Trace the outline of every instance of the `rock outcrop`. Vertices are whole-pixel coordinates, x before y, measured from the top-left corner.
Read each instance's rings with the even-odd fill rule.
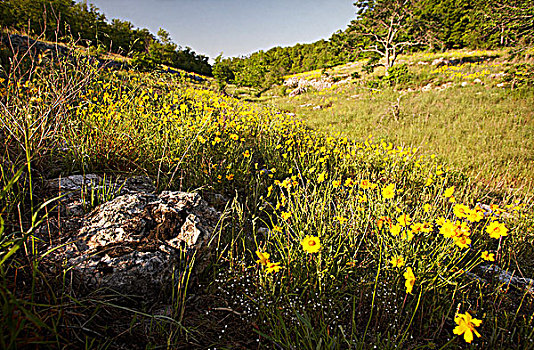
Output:
[[[313,88],[317,91],[321,91],[328,88],[330,88],[334,85],[331,81],[322,79],[320,80],[314,79],[308,80],[303,78],[293,77],[284,81],[284,86],[291,88],[295,88],[290,92],[289,96],[292,97],[299,95],[306,92],[309,88]]]
[[[166,191],[156,195],[150,191],[151,187],[141,178],[128,179],[119,192],[117,197],[99,206],[89,213],[75,217],[68,217],[73,232],[62,233],[63,240],[55,245],[54,250],[48,256],[52,265],[66,270],[77,284],[87,289],[107,288],[126,294],[140,296],[149,300],[155,298],[171,284],[186,269],[193,268],[197,270],[202,269],[210,254],[210,241],[213,237],[221,214],[208,205],[198,194],[175,191]],[[77,185],[98,184],[99,178],[92,175],[81,178],[68,178],[51,182],[76,191]],[[69,200],[77,200],[75,195]],[[191,264],[194,256],[195,264]]]

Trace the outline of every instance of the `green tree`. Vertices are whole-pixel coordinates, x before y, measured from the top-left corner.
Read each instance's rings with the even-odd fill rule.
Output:
[[[534,44],[534,5],[532,0],[492,0],[488,1],[481,1],[477,9],[480,16],[483,20],[480,24],[479,32],[487,42],[494,42],[500,46],[510,46],[517,45],[530,46]]]
[[[161,63],[206,75],[211,75],[211,67],[208,62],[208,58],[197,54],[190,48],[180,49],[171,39],[167,31],[160,29],[157,38],[146,29],[136,29],[131,22],[114,19],[108,23],[104,14],[100,13],[98,8],[84,0],[76,3],[72,0],[0,0],[0,26],[27,32],[32,36],[43,36],[49,40],[74,40],[83,45],[95,47],[134,57],[138,67],[148,70]]]
[[[222,59],[222,53],[216,57],[214,66],[213,67],[213,76],[216,80],[221,91],[224,91],[226,86],[235,80],[235,75],[230,66],[229,62]]]
[[[46,37],[52,39],[65,37],[69,32],[69,23],[72,22],[72,14],[71,10],[74,5],[73,0],[4,0],[0,9],[2,16],[0,20],[2,25],[30,32],[30,34],[37,35],[44,33]]]
[[[425,29],[424,33],[427,44],[432,48],[438,48],[443,51],[449,49],[465,47],[473,42],[470,36],[474,24],[477,20],[474,14],[474,1],[468,0],[423,0],[419,2],[414,10],[414,15],[420,23],[425,23]]]
[[[149,46],[148,50],[149,54],[156,62],[168,65],[173,66],[176,58],[176,53],[177,45],[173,43],[168,32],[161,28],[157,32],[158,39],[153,41]]]
[[[113,19],[108,27],[108,33],[111,43],[110,47],[113,52],[126,55],[125,54],[129,53],[133,44],[134,39],[133,34],[133,24],[127,21],[122,21],[118,19]]]

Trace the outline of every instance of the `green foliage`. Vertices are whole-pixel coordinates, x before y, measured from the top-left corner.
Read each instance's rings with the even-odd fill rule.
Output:
[[[511,85],[512,89],[519,87],[528,87],[526,86],[534,87],[534,64],[528,63],[522,63],[520,64],[508,64],[505,70],[505,75],[503,80]]]
[[[131,65],[136,69],[142,72],[149,72],[155,70],[159,65],[151,56],[145,53],[134,53],[133,58],[130,62]]]
[[[362,0],[355,3],[358,10],[356,19],[343,31],[332,36],[331,40],[343,43],[343,47],[361,51],[378,53],[383,58],[386,69],[393,65],[398,54],[402,52],[424,49],[439,50],[468,47],[474,48],[485,47],[499,47],[517,45],[530,47],[534,41],[534,8],[529,0],[505,0],[477,1],[431,0],[416,1],[406,0]]]
[[[534,45],[534,7],[531,0],[493,0],[489,1],[478,1],[475,15],[478,18],[476,32],[482,42],[489,46],[498,46],[502,47],[517,46],[524,46],[528,47]]]
[[[350,26],[346,31],[346,37],[347,43],[351,48],[381,56],[386,71],[395,64],[398,55],[411,47],[421,46],[425,40],[424,34],[425,30],[424,23],[417,20],[417,18],[414,13],[418,5],[418,1],[408,0],[361,0],[354,3],[357,8],[357,18],[351,22]]]
[[[379,89],[383,87],[384,83],[384,76],[378,76],[371,79],[366,80],[365,82],[365,86],[370,89]]]
[[[334,34],[329,41],[321,40],[311,44],[298,44],[292,47],[275,47],[265,52],[261,51],[254,53],[247,57],[243,58],[228,58],[224,60],[235,74],[235,83],[241,86],[247,86],[256,88],[262,90],[268,89],[274,84],[280,83],[283,79],[283,75],[298,73],[318,69],[326,69],[335,65],[344,63],[349,61],[353,56],[350,51],[344,49],[343,44],[338,35]]]
[[[212,71],[213,75],[217,82],[220,90],[224,90],[225,86],[235,80],[235,76],[228,63],[222,61],[222,54],[215,59],[215,64]]]
[[[391,86],[404,85],[411,81],[412,75],[409,70],[407,64],[399,64],[401,65],[396,65],[388,69],[388,73],[385,77],[385,79],[389,84]]]
[[[379,57],[375,55],[374,55],[370,57],[362,67],[362,69],[365,73],[370,74],[372,74],[377,66],[379,65]]]
[[[51,41],[73,42],[94,48],[93,53],[97,56],[107,51],[137,58],[135,64],[146,69],[151,66],[142,55],[148,55],[149,59],[157,63],[209,76],[211,75],[211,67],[208,62],[208,57],[196,54],[190,47],[182,48],[172,42],[169,33],[162,29],[158,30],[157,38],[146,29],[137,29],[131,22],[114,19],[108,22],[105,16],[93,5],[89,5],[85,2],[75,3],[71,0],[30,0],[8,0],[0,2],[0,25],[20,31],[28,31],[31,36],[41,36]]]
[[[102,45],[97,45],[99,46],[91,46],[89,49],[89,55],[97,58],[101,58],[107,51]]]
[[[351,61],[358,57],[371,58],[369,63],[362,69],[369,74],[380,64],[385,66],[387,72],[390,67],[394,65],[399,54],[423,49],[438,50],[468,47],[489,47],[516,44],[522,42],[524,46],[532,43],[533,31],[533,7],[528,4],[529,0],[455,1],[451,0],[362,0],[354,2],[357,9],[357,16],[345,30],[334,33],[328,41],[321,40],[311,44],[299,44],[287,48],[276,47],[269,50],[256,52],[247,57],[224,59],[235,74],[236,85],[265,89],[278,79],[270,78],[330,67]],[[503,30],[497,32],[497,27]]]
[[[472,38],[469,37],[472,31],[476,29],[476,24],[477,20],[474,9],[476,2],[465,0],[458,1],[452,0],[424,0],[417,7],[415,13],[418,19],[426,24],[425,29],[429,46],[441,50],[465,47],[471,43]]]

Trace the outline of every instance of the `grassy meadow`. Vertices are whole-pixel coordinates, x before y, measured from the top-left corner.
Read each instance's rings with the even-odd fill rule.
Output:
[[[172,73],[103,72],[82,57],[75,60],[45,60],[34,66],[21,56],[1,84],[2,170],[0,250],[1,348],[129,348],[208,349],[461,349],[465,348],[534,349],[534,302],[532,285],[512,283],[487,270],[506,271],[518,277],[534,278],[534,221],[532,197],[533,87],[504,85],[478,74],[484,85],[470,81],[462,88],[463,77],[448,77],[444,68],[432,74],[433,66],[408,65],[422,70],[415,78],[398,82],[395,88],[383,87],[377,72],[327,91],[306,93],[297,98],[273,97],[260,104],[220,94],[211,82],[195,83]],[[55,209],[42,189],[43,180],[60,176],[95,173],[118,179],[140,174],[151,176],[159,190],[198,191],[208,200],[219,193],[229,200],[224,204],[212,202],[223,213],[213,244],[216,251],[204,273],[167,287],[158,306],[109,290],[83,294],[71,288],[68,280],[46,265],[46,256],[57,237],[41,237],[38,228],[52,219]],[[446,90],[417,91],[437,79],[455,84]],[[460,74],[472,74],[482,66],[467,67]],[[157,311],[160,305],[171,305],[168,315]],[[345,70],[348,75],[361,68],[359,63]],[[88,212],[99,203],[87,203]],[[490,69],[498,74],[500,65]]]
[[[520,84],[514,81],[522,72],[506,59],[503,52],[491,51],[456,51],[441,56],[419,54],[400,58],[400,63],[408,65],[409,75],[404,81],[385,84],[375,77],[383,75],[383,70],[370,75],[362,72],[362,62],[332,69],[324,72],[333,77],[348,77],[356,71],[361,77],[349,83],[318,92],[312,91],[294,98],[277,98],[272,101],[278,107],[297,114],[312,128],[330,133],[338,133],[353,140],[370,136],[396,144],[416,147],[426,154],[434,154],[450,166],[463,171],[487,189],[496,188],[502,191],[520,191],[532,193],[534,182],[534,110],[534,95],[531,88],[522,89]],[[438,68],[430,63],[439,56],[448,59],[467,60],[453,65],[445,65]],[[524,73],[531,75],[532,61]],[[488,61],[475,61],[490,57]]]

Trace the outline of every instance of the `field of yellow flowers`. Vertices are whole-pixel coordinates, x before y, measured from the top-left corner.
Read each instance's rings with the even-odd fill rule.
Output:
[[[111,343],[104,335],[85,332],[82,338],[66,339],[62,335],[62,303],[75,298],[67,288],[53,291],[47,302],[33,302],[46,286],[41,280],[39,257],[44,254],[31,242],[38,205],[45,200],[30,190],[39,177],[97,172],[119,177],[143,173],[153,178],[159,189],[197,190],[208,197],[215,192],[229,198],[216,242],[218,249],[209,269],[195,283],[194,300],[183,298],[184,330],[155,325],[143,346],[175,348],[387,349],[460,348],[534,348],[534,304],[532,280],[533,226],[532,203],[528,197],[504,195],[497,197],[473,190],[468,177],[415,148],[396,145],[372,136],[358,141],[310,130],[298,117],[270,107],[241,101],[217,93],[208,85],[194,84],[169,73],[97,72],[87,62],[60,70],[55,62],[22,78],[11,75],[2,84],[3,166],[2,170],[4,219],[1,257],[2,335],[2,345],[104,347]],[[32,277],[31,297],[12,292],[17,273]],[[80,300],[78,311],[90,318],[101,312]],[[131,332],[147,310],[131,310]],[[24,322],[14,324],[12,314],[22,312]],[[17,208],[26,209],[35,219],[27,221]],[[521,283],[513,283],[506,273],[523,278]],[[22,181],[18,166],[28,170]],[[10,252],[13,245],[21,248],[16,255]],[[13,179],[24,182],[19,188]]]

